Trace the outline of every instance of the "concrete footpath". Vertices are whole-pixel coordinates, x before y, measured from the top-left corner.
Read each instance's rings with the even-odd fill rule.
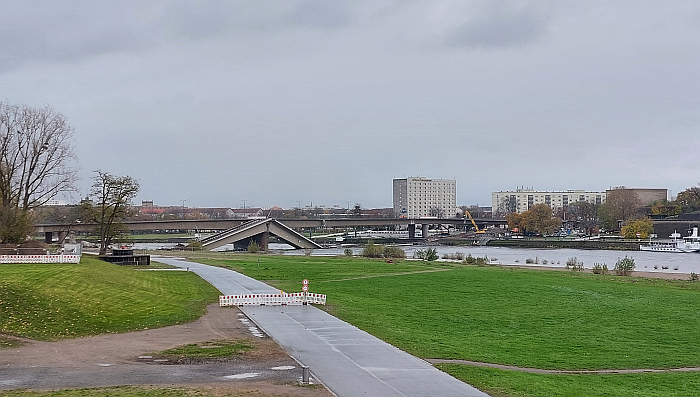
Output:
[[[241,306],[243,312],[299,362],[310,367],[311,372],[339,397],[370,396],[419,396],[432,397],[437,396],[488,397],[488,395],[440,371],[424,360],[415,357],[313,306]],[[153,257],[153,260],[183,268],[188,268],[209,282],[225,295],[279,293],[277,289],[251,278],[230,270],[167,257]]]

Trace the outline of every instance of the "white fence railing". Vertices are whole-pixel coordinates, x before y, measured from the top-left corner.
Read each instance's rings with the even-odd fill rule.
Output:
[[[80,263],[80,255],[0,255],[0,263],[4,264],[17,263],[35,263],[39,264],[58,263]]]
[[[306,293],[302,292],[300,293],[263,294],[229,295],[223,295],[219,297],[220,301],[220,306],[233,306],[256,305],[300,305],[306,303],[317,304],[321,304],[325,305],[326,301],[326,294]]]

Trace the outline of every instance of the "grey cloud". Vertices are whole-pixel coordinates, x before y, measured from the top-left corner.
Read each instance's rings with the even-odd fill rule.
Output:
[[[474,7],[471,14],[467,16],[467,20],[449,33],[446,39],[446,43],[451,46],[458,46],[492,48],[498,48],[520,46],[536,41],[546,33],[551,20],[551,16],[547,9],[543,8],[540,3],[536,5],[529,4],[521,5],[515,5],[511,2],[493,2],[482,8]]]
[[[348,3],[332,3],[324,1],[307,1],[287,2],[280,6],[271,7],[271,3],[232,1],[153,3],[131,2],[121,3],[117,6],[96,6],[94,2],[83,2],[34,4],[18,1],[5,6],[0,19],[0,72],[14,69],[33,62],[78,61],[92,57],[118,52],[140,53],[173,42],[206,40],[210,38],[235,36],[243,38],[261,34],[279,34],[291,29],[331,29],[347,25],[351,21],[353,12]]]
[[[124,9],[116,9],[112,7],[94,7],[91,2],[68,5],[49,2],[42,4],[17,2],[5,6],[0,21],[0,71],[10,70],[32,62],[52,61],[67,61],[78,60],[116,51],[140,51],[148,47],[152,38],[146,32],[147,26],[143,26],[136,14]]]
[[[282,17],[281,20],[296,26],[312,28],[322,28],[326,29],[342,27],[350,22],[351,12],[347,4],[342,2],[332,2],[321,0],[315,0],[313,1],[305,1],[297,3],[295,7]]]

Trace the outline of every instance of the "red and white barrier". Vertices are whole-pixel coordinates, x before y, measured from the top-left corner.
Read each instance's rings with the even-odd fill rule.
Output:
[[[321,304],[325,305],[326,301],[326,294],[305,293],[263,294],[229,295],[224,295],[220,296],[220,306],[269,305],[300,305],[306,303],[317,304]]]
[[[58,263],[80,263],[80,255],[0,255],[0,264],[19,263],[35,263],[39,264]]]

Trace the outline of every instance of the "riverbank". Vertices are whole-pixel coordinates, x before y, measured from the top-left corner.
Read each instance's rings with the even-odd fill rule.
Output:
[[[677,273],[661,272],[639,271],[632,271],[629,277],[636,277],[653,279],[676,280],[690,280],[690,273]],[[504,266],[522,269],[540,270],[549,271],[573,271],[564,267],[553,267],[533,265],[509,264],[502,264],[498,266]],[[592,269],[585,269],[577,272],[594,274],[593,273]],[[614,274],[612,270],[610,274]]]

